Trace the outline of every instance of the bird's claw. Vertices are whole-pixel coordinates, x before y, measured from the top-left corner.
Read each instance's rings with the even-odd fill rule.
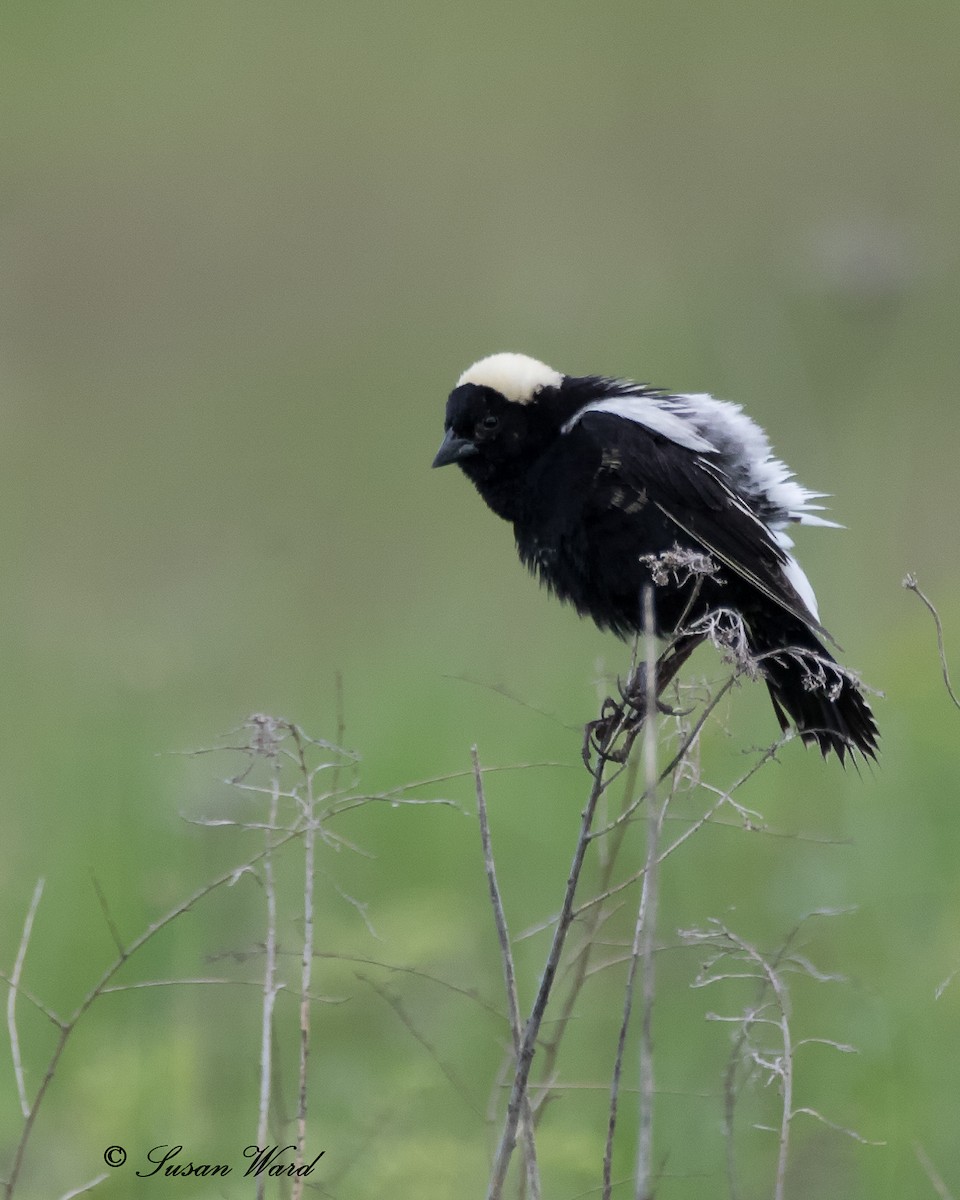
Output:
[[[592,758],[595,753],[599,764],[610,762],[621,764],[627,760],[637,735],[642,727],[646,711],[638,711],[625,696],[623,703],[619,704],[609,696],[603,703],[600,717],[585,725],[582,758],[588,770],[593,770]]]

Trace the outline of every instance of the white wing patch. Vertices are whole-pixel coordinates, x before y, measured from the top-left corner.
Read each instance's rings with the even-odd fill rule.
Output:
[[[472,384],[493,389],[510,401],[521,404],[530,404],[543,389],[549,387],[558,388],[563,380],[563,375],[545,364],[526,355],[504,352],[486,357],[473,364],[460,376],[457,385]]]

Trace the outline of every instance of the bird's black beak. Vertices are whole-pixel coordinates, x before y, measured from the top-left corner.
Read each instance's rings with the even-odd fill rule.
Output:
[[[451,429],[446,432],[444,439],[432,463],[432,468],[440,467],[451,464],[478,453],[476,445],[470,439],[457,437]]]

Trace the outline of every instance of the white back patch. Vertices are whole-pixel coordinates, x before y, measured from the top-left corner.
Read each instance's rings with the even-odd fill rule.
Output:
[[[691,424],[715,446],[722,466],[738,489],[750,496],[763,497],[769,505],[781,513],[771,521],[774,528],[787,521],[836,527],[836,523],[813,515],[823,507],[813,502],[824,495],[810,491],[798,483],[786,465],[774,455],[766,434],[738,405],[701,393],[697,394],[680,394],[670,399],[670,408]]]
[[[568,433],[585,413],[606,412],[634,421],[680,445],[699,454],[712,453],[717,455],[717,464],[726,474],[734,491],[748,498],[762,498],[775,512],[767,519],[774,530],[788,522],[835,527],[836,523],[815,515],[823,507],[815,502],[824,494],[810,491],[797,482],[785,464],[774,456],[767,435],[738,405],[717,399],[708,394],[649,395],[628,392],[591,402],[572,417],[562,429]]]
[[[475,363],[460,376],[457,385],[472,384],[493,389],[514,403],[526,404],[532,402],[543,388],[560,386],[564,378],[561,373],[537,360],[522,354],[503,352],[486,357]]]
[[[669,409],[662,398],[636,393],[627,393],[591,402],[573,416],[563,428],[563,432],[569,432],[584,415],[591,412],[603,412],[636,422],[686,448],[701,453],[713,452],[716,448],[712,443],[700,435],[693,424]]]

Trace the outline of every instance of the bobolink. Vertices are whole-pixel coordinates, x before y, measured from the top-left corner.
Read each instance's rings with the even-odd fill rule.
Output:
[[[520,559],[559,598],[623,638],[641,633],[643,590],[653,583],[657,634],[679,635],[684,657],[702,637],[712,613],[734,614],[746,636],[747,650],[761,668],[782,730],[793,724],[803,741],[844,758],[847,752],[875,758],[879,731],[855,679],[826,650],[812,586],[790,552],[789,524],[834,525],[818,515],[820,494],[803,489],[772,451],[766,435],[738,406],[704,394],[674,394],[630,381],[596,376],[567,376],[526,355],[503,353],[484,358],[464,372],[447,400],[444,439],[432,465],[458,464],[494,513],[513,524]]]

